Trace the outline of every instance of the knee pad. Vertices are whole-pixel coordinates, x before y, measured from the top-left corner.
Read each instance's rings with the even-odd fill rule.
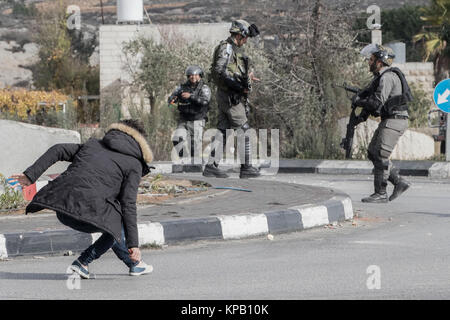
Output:
[[[178,137],[178,140],[172,140],[173,146],[176,146],[178,144],[183,142],[183,140],[184,142],[183,137],[179,136],[181,137]]]
[[[389,159],[382,159],[381,163],[382,165],[383,170],[387,171],[389,168],[390,163]]]

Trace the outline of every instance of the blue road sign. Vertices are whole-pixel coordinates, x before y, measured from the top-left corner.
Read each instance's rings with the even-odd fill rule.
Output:
[[[447,113],[450,113],[450,79],[446,79],[439,82],[439,83],[435,88],[433,97],[436,105],[439,109]]]

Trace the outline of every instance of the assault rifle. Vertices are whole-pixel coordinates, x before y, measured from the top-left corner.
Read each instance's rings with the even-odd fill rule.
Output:
[[[243,99],[243,104],[247,113],[249,112],[250,106],[248,97],[248,93],[252,88],[251,83],[249,77],[249,59],[247,56],[243,56],[242,58],[245,70],[241,70],[241,72],[244,71],[242,76],[239,77],[240,83],[241,81],[242,86],[248,90],[248,92],[242,95]]]
[[[347,124],[346,135],[341,141],[340,145],[345,151],[345,159],[351,159],[351,151],[352,147],[355,128],[358,123],[358,115],[356,115],[356,111],[357,105],[356,107],[353,102],[351,106],[352,110],[350,116],[349,123]],[[334,85],[334,87],[339,87],[344,89],[348,92],[350,92],[356,95],[360,94],[361,90],[357,88],[349,86],[345,83],[342,85]]]

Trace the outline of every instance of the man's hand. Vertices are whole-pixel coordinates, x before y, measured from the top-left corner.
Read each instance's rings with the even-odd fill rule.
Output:
[[[259,78],[255,77],[253,72],[250,72],[249,76],[250,80],[254,82],[258,82],[261,81]]]
[[[13,175],[9,178],[17,180],[20,184],[22,186],[26,187],[32,184],[31,182],[26,175],[22,174],[15,174],[17,175]]]
[[[183,99],[189,99],[191,97],[191,93],[187,92],[183,92],[181,95]]]
[[[134,260],[132,261],[137,262],[141,260],[141,254],[140,249],[135,247],[136,248],[132,248],[128,249],[129,255],[131,260]]]

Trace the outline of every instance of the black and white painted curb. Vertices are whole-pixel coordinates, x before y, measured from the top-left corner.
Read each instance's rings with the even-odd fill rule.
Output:
[[[173,221],[140,223],[138,225],[140,246],[147,245],[163,245],[186,241],[207,240],[223,240],[240,239],[271,234],[275,234],[299,231],[353,219],[353,211],[351,199],[347,195],[341,194],[321,203],[297,206],[280,211],[275,211],[258,214],[254,213],[231,215],[224,215],[204,218],[186,219]],[[0,258],[4,259],[10,257],[32,255],[56,254],[66,251],[82,251],[94,242],[101,234],[90,234],[82,233],[68,229],[69,230],[0,234]]]
[[[263,168],[270,166],[269,162],[263,164],[262,175],[280,173],[307,173],[330,174],[362,174],[369,175],[373,173],[373,165],[370,161],[356,160],[314,160],[289,159],[285,160],[280,160],[276,163],[277,169],[268,170]],[[395,167],[399,169],[401,175],[410,176],[421,176],[433,178],[450,178],[450,162],[418,161],[398,161],[394,160],[393,163]],[[187,173],[202,172],[203,168],[202,165],[178,164],[173,164],[170,162],[155,162],[151,164],[157,169],[152,170],[152,173],[160,173],[164,174],[185,172]],[[221,168],[227,170],[233,169],[233,166],[223,164]]]

